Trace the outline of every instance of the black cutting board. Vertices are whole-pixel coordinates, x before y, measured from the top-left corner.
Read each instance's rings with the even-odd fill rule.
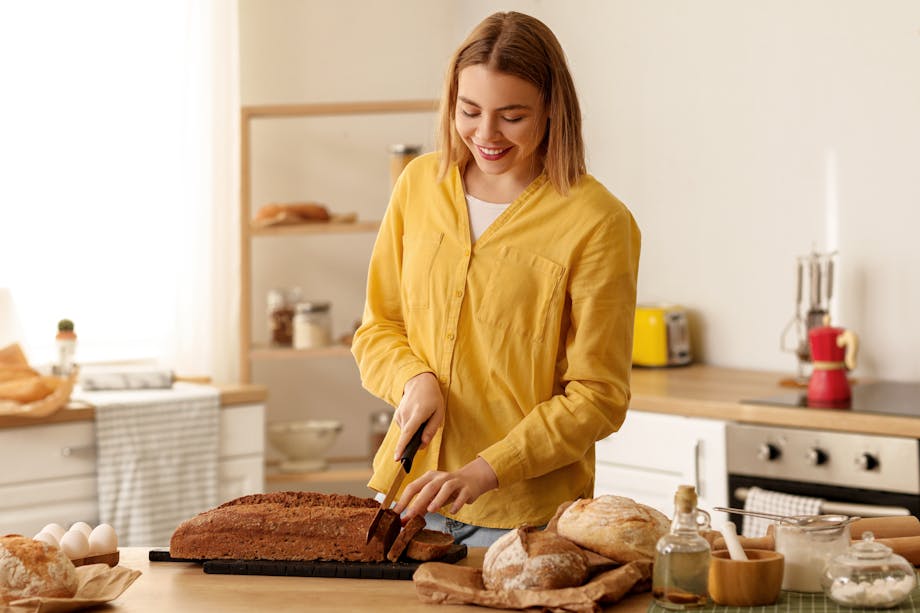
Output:
[[[204,560],[171,558],[168,549],[150,549],[149,560],[153,562],[189,562],[202,564],[204,572],[208,574],[221,574],[345,578],[411,580],[415,571],[423,562],[402,558],[396,562],[289,561],[271,560],[226,560],[222,559]],[[455,544],[438,562],[453,563],[465,558],[467,554],[467,546]]]

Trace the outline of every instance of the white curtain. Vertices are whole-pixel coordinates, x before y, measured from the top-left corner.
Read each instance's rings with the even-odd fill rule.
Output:
[[[35,364],[52,360],[57,320],[73,319],[78,337],[77,359],[83,363],[131,360],[155,361],[182,374],[206,374],[218,381],[234,380],[237,370],[238,259],[238,107],[237,1],[233,0],[86,0],[34,0],[0,3],[0,179],[0,287],[11,290],[28,356]]]

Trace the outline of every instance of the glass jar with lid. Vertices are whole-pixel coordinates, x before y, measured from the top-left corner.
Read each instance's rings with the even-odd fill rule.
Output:
[[[828,564],[822,576],[822,586],[827,597],[839,604],[850,607],[875,608],[889,608],[897,605],[906,599],[917,584],[916,574],[912,565],[903,557],[893,553],[892,549],[883,543],[875,542],[872,532],[864,532],[861,541],[854,542],[846,553],[834,557]]]
[[[301,290],[297,286],[287,288],[276,288],[269,290],[267,297],[267,305],[269,340],[272,346],[291,347],[293,339],[293,322],[295,306],[301,299]]]
[[[330,345],[332,341],[330,309],[330,302],[311,301],[309,302],[300,302],[296,305],[294,317],[293,344],[295,349],[308,349],[322,347]]]

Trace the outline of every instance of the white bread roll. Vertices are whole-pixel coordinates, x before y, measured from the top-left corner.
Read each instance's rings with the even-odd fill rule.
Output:
[[[670,529],[670,520],[658,510],[625,497],[604,495],[593,499],[580,499],[568,507],[558,519],[557,530],[559,534],[582,547],[621,563],[639,560],[654,561],[656,542]]]
[[[531,528],[520,528],[508,532],[493,543],[486,552],[483,565],[483,582],[486,588],[492,590],[536,589],[554,589],[578,586],[585,582],[588,574],[587,556],[576,545],[554,533],[541,531]]]
[[[66,556],[61,549],[42,542],[16,535],[0,536],[0,603],[7,603],[23,598],[35,596],[69,598],[73,597],[77,591],[78,581],[74,565]]]

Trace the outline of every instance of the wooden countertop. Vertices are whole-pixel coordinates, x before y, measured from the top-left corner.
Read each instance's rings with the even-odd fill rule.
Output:
[[[744,370],[700,365],[692,366],[664,369],[635,368],[632,373],[632,396],[631,407],[635,410],[748,423],[920,438],[920,414],[915,417],[851,412],[845,409],[823,409],[768,406],[744,401],[773,396],[794,391],[779,384],[790,377],[789,373]],[[0,416],[0,428],[94,419],[92,408],[68,408],[43,419]],[[265,401],[268,389],[261,384],[220,385],[222,406]]]
[[[164,611],[193,611],[197,613],[248,613],[252,611],[368,611],[409,613],[417,611],[436,612],[494,610],[483,607],[423,604],[418,598],[412,581],[228,575],[206,575],[199,565],[188,563],[148,562],[148,548],[121,548],[121,566],[142,571],[142,575],[113,603],[119,613],[160,613]],[[650,593],[635,594],[603,610],[621,613],[645,613],[650,601]],[[480,566],[485,548],[470,548],[469,557],[458,564]]]
[[[6,428],[71,422],[78,421],[90,421],[94,419],[94,409],[90,406],[82,404],[73,404],[43,418],[35,418],[11,416],[7,415],[0,416],[0,428]],[[221,407],[264,402],[268,395],[267,387],[263,385],[251,384],[219,384],[215,385],[219,390]]]
[[[789,374],[724,368],[701,365],[666,369],[633,369],[631,386],[632,394],[631,408],[638,410],[740,422],[870,434],[878,434],[914,438],[920,438],[920,413],[915,417],[852,412],[845,409],[828,409],[767,406],[743,402],[747,400],[769,397],[795,391],[780,385],[781,380],[789,378]]]

